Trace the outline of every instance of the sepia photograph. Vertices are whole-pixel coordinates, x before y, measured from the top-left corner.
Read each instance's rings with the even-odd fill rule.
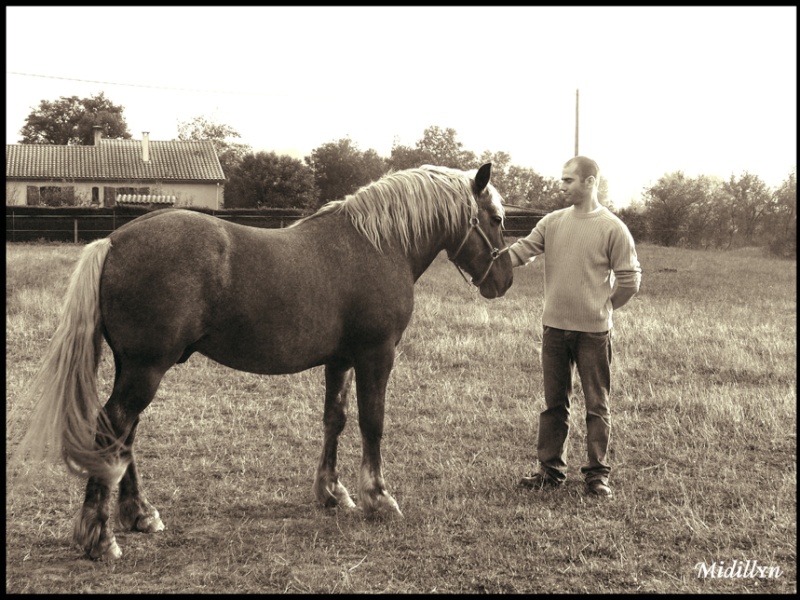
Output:
[[[797,6],[6,6],[6,594],[797,594]]]

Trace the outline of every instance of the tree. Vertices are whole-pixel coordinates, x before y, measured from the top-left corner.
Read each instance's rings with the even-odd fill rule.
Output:
[[[632,205],[615,211],[615,213],[626,225],[635,241],[638,243],[648,240],[648,228],[647,219],[643,206]]]
[[[387,164],[385,159],[379,156],[375,150],[371,149],[362,152],[349,138],[344,138],[334,142],[327,143],[313,150],[310,156],[305,157],[305,162],[313,171],[315,184],[319,192],[319,202],[324,203],[334,200],[343,199],[365,185],[380,178],[387,170]]]
[[[732,216],[739,243],[748,245],[754,243],[757,233],[771,206],[772,197],[765,183],[758,176],[745,172],[737,179],[732,175],[723,187],[729,198],[732,211]]]
[[[245,155],[252,152],[251,146],[231,141],[231,138],[241,138],[239,132],[227,125],[218,123],[202,115],[188,121],[178,123],[178,139],[182,141],[195,140],[210,140],[213,144],[223,170],[226,176],[230,176],[237,165],[241,162]]]
[[[713,246],[719,246],[730,241],[725,208],[725,200],[721,184],[717,178],[701,175],[696,178],[690,180],[690,189],[694,202],[687,207],[684,222],[681,228],[681,241],[684,246],[706,249]]]
[[[793,170],[779,188],[772,193],[772,206],[767,219],[767,230],[766,241],[771,252],[776,255],[796,259],[797,233],[796,170]]]
[[[420,151],[425,152],[430,156],[433,162],[431,164],[465,170],[477,167],[477,157],[473,152],[464,150],[461,142],[456,140],[457,132],[451,128],[443,130],[435,125],[426,129],[423,134],[423,138],[417,142],[417,147]]]
[[[390,169],[396,171],[419,167],[425,164],[434,164],[436,160],[427,152],[415,147],[413,148],[402,145],[396,144],[392,147],[390,156],[387,162]]]
[[[123,115],[124,107],[115,105],[100,92],[97,95],[81,99],[76,96],[64,97],[54,101],[42,100],[38,107],[29,114],[23,127],[20,131],[22,138],[19,143],[27,144],[92,145],[94,141],[94,125],[102,126],[104,137],[115,139],[127,139],[131,137]]]
[[[312,170],[297,159],[272,152],[261,152],[246,154],[233,169],[225,190],[225,208],[261,208],[265,207],[288,208],[295,207],[300,208],[315,207],[317,203],[317,193],[315,188]]]
[[[645,191],[645,203],[647,210],[650,237],[656,243],[667,246],[674,246],[684,243],[691,243],[692,236],[687,234],[693,210],[697,211],[708,206],[709,179],[702,177],[694,180],[685,176],[681,170],[664,176],[652,187]]]
[[[424,130],[422,138],[417,141],[414,148],[400,145],[394,145],[388,163],[393,170],[398,170],[418,167],[425,164],[468,170],[479,166],[477,157],[473,152],[464,150],[461,142],[456,139],[457,133],[454,129],[450,128],[443,130],[437,126],[431,126]]]
[[[474,164],[468,165],[464,168],[474,169],[479,167],[484,164],[488,163],[492,163],[491,176],[491,183],[503,197],[504,202],[508,203],[506,196],[506,191],[507,187],[506,182],[508,171],[511,165],[511,157],[508,153],[500,151],[495,153],[486,150],[476,159]]]
[[[507,204],[549,211],[564,207],[563,198],[559,195],[557,182],[551,178],[546,178],[537,173],[532,169],[511,164],[506,171],[498,188]]]

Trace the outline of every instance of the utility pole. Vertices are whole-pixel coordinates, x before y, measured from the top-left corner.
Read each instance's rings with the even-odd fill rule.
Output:
[[[579,89],[576,89],[576,95],[575,118],[575,144],[574,155],[578,157],[579,151]]]

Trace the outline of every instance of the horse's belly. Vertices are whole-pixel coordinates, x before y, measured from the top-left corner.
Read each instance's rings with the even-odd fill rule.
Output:
[[[226,352],[222,353],[214,351],[200,350],[198,351],[216,362],[233,369],[257,374],[270,375],[297,373],[327,363],[325,359],[321,357],[311,361],[309,356],[298,358],[277,357],[272,355],[259,355],[251,353],[245,353],[239,354]]]
[[[289,328],[267,333],[251,330],[240,335],[209,336],[196,344],[195,350],[221,364],[234,369],[261,374],[281,374],[296,373],[325,363],[332,359],[337,353],[338,340],[319,331],[313,332],[298,327],[293,329]]]

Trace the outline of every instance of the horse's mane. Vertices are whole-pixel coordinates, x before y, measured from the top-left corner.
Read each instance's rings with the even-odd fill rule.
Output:
[[[424,165],[422,167],[387,173],[380,179],[361,188],[343,200],[329,202],[303,221],[327,214],[343,213],[347,215],[357,230],[361,233],[380,251],[382,241],[397,240],[406,252],[416,245],[419,240],[443,228],[448,235],[463,231],[470,216],[477,212],[470,172],[436,166]],[[502,217],[503,209],[499,199],[493,198]]]

